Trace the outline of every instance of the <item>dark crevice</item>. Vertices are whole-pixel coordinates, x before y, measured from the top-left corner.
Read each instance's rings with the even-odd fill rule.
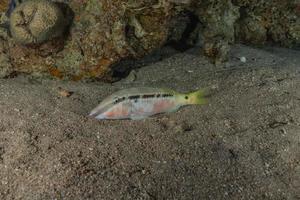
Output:
[[[246,7],[245,6],[241,6],[239,9],[240,17],[240,19],[243,19],[247,17],[248,16],[248,12]]]
[[[182,52],[187,50],[193,47],[193,45],[189,44],[189,42],[187,41],[191,40],[191,36],[194,31],[195,31],[197,27],[200,22],[197,16],[192,13],[188,12],[184,14],[189,18],[187,19],[189,19],[186,25],[186,27],[184,31],[181,36],[181,37],[178,41],[174,40],[171,40],[166,43],[166,46],[170,46],[175,49]],[[184,26],[181,24],[179,24],[179,26]],[[178,27],[173,27],[176,28]]]
[[[136,64],[135,59],[125,59],[112,66],[112,76],[113,82],[127,77],[132,69],[133,69]]]
[[[155,62],[162,60],[161,52],[159,51],[155,51],[150,54],[145,56],[141,59],[137,59],[133,58],[124,59],[121,61],[112,66],[112,79],[115,81],[117,81],[121,79],[126,78],[133,69],[138,69],[148,65]]]
[[[186,12],[182,15],[188,19],[188,20],[176,22],[173,29],[185,27],[181,34],[179,39],[174,40],[174,39],[170,39],[162,48],[154,51],[150,54],[145,56],[141,59],[137,59],[133,58],[126,59],[119,62],[116,65],[112,66],[112,78],[113,82],[114,82],[127,77],[131,71],[131,70],[140,68],[161,60],[172,55],[168,54],[167,56],[164,52],[164,48],[171,48],[175,50],[171,54],[175,54],[176,53],[185,51],[193,47],[190,41],[193,33],[195,32],[200,22],[197,16],[189,12]],[[139,41],[135,35],[135,29],[132,25],[127,24],[125,28],[125,34],[128,42],[134,51],[140,52],[144,51],[143,47],[141,46]],[[168,37],[172,38],[172,34]]]
[[[55,3],[62,11],[65,18],[65,20],[66,26],[64,31],[63,36],[65,39],[70,35],[70,30],[74,20],[75,14],[74,12],[68,4],[59,2],[55,2]]]

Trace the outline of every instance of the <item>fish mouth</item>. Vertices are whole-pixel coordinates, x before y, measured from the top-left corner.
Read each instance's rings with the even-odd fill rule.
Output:
[[[93,110],[86,116],[91,117],[95,117],[100,114],[97,110]]]
[[[100,115],[96,112],[91,112],[86,116],[91,117],[97,117],[95,116]]]
[[[101,112],[97,111],[92,111],[86,116],[89,118],[104,119],[105,119],[105,117]]]
[[[88,113],[87,118],[94,119],[104,119],[101,114],[97,115],[98,114],[89,114]]]

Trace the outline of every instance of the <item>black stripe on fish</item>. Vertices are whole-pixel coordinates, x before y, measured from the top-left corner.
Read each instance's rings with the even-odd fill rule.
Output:
[[[149,98],[153,98],[157,97],[155,98],[164,97],[171,97],[174,95],[170,94],[147,94],[143,95],[137,95],[129,96],[128,99],[131,100],[135,100],[136,103],[138,99],[142,98],[144,99]],[[116,104],[121,102],[125,100],[126,98],[124,97],[120,97],[122,98],[118,98],[112,103]]]
[[[162,97],[172,97],[174,95],[170,94],[162,94]]]
[[[155,94],[145,94],[147,95],[143,95],[142,98],[154,98],[155,96]]]
[[[131,100],[134,99],[139,99],[140,97],[140,95],[133,95],[135,96],[131,96],[127,97]]]
[[[116,104],[121,102],[125,100],[127,98],[124,97],[120,97],[122,98],[118,98],[112,103]]]

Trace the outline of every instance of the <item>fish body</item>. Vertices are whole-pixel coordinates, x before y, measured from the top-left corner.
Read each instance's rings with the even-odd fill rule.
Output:
[[[204,90],[200,90],[187,94],[182,94],[175,91],[168,89],[160,88],[142,87],[137,88],[131,88],[118,91],[114,93],[106,98],[94,109],[90,112],[89,116],[94,117],[97,119],[132,119],[134,120],[143,119],[156,114],[163,113],[167,113],[177,111],[181,106],[193,104],[203,104],[207,101],[204,99],[205,94]]]

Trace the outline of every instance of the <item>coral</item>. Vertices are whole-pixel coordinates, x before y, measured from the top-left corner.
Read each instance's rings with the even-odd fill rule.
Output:
[[[65,29],[66,23],[64,15],[59,7],[55,3],[45,0],[38,1],[28,1],[24,2],[17,6],[11,14],[10,19],[10,29],[12,36],[18,43],[25,44],[38,44],[62,35]]]

